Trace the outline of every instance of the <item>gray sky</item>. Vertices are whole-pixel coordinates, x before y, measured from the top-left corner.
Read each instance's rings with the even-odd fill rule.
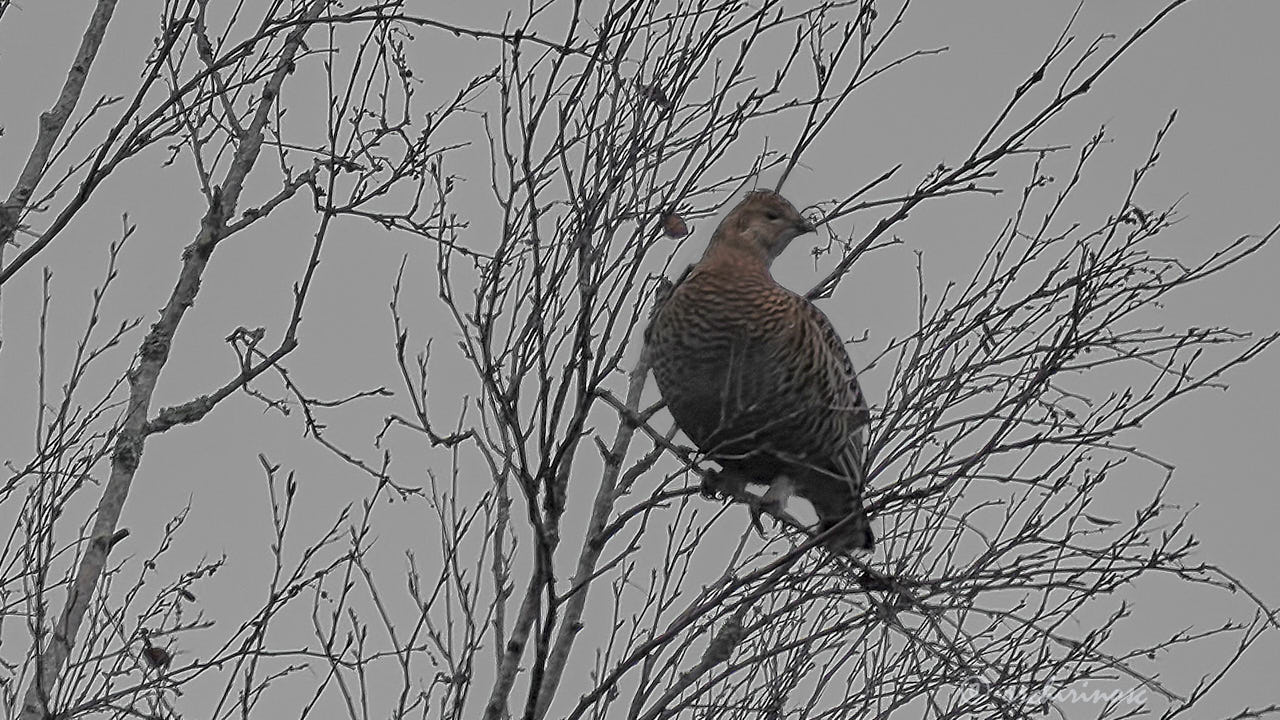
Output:
[[[1276,83],[1280,5],[1270,0],[1201,0],[1181,9],[1048,130],[1042,140],[1078,144],[1105,123],[1112,141],[1091,171],[1099,203],[1109,208],[1172,109],[1179,115],[1140,206],[1158,207],[1180,198],[1181,225],[1165,234],[1169,255],[1195,260],[1240,234],[1263,234],[1279,220],[1280,112]],[[899,161],[911,180],[940,162],[959,161],[1059,32],[1075,4],[1019,0],[929,0],[918,4],[896,41],[900,49],[950,46],[945,55],[920,59],[870,85],[842,117],[842,125],[788,184],[787,193],[801,207],[841,187],[858,186]],[[257,453],[296,468],[311,490],[302,501],[319,526],[365,488],[299,436],[300,425],[238,396],[195,427],[151,439],[123,524],[133,530],[133,551],[144,554],[158,539],[162,522],[190,500],[194,507],[173,562],[228,553],[233,565],[213,582],[227,587],[218,607],[235,616],[259,601],[233,589],[262,575],[256,560],[267,538],[265,491]],[[1190,507],[1203,556],[1244,580],[1272,606],[1280,604],[1280,574],[1275,570],[1280,494],[1270,453],[1280,436],[1280,355],[1272,352],[1229,375],[1231,390],[1195,393],[1150,422],[1131,440],[1178,467],[1171,499]],[[133,163],[98,193],[87,213],[40,259],[54,271],[52,377],[61,380],[93,286],[100,280],[107,242],[118,237],[123,212],[139,227],[122,257],[122,276],[103,316],[154,318],[176,278],[180,250],[195,234],[202,205],[184,157],[168,169],[154,153]],[[434,250],[411,238],[351,224],[328,250],[291,368],[310,387],[331,396],[394,381],[387,300],[400,257],[410,254],[409,272],[423,278],[405,292],[417,341],[434,336],[440,349],[452,346],[456,330],[434,307]],[[223,338],[239,324],[279,333],[290,311],[290,283],[304,265],[311,227],[282,218],[219,250],[196,306],[182,328],[154,406],[179,403],[222,384],[235,370]],[[872,347],[900,332],[912,314],[914,250],[921,250],[930,283],[951,279],[1004,223],[1017,192],[1000,197],[945,200],[914,214],[899,234],[904,244],[856,270],[829,312],[846,337],[868,330]],[[27,0],[0,22],[0,185],[6,193],[31,145],[36,115],[52,101],[84,26],[86,3]],[[4,349],[0,354],[0,460],[24,458],[30,448],[39,270],[34,264],[3,288]],[[1280,294],[1275,278],[1280,249],[1271,247],[1225,275],[1205,282],[1167,304],[1159,318],[1171,326],[1226,326],[1265,333],[1276,328]],[[122,3],[84,97],[128,93],[152,38],[156,8],[146,3]],[[1274,635],[1262,641],[1220,687],[1213,709],[1275,702],[1274,668],[1280,665],[1280,643]],[[1104,31],[1126,36],[1162,3],[1141,0],[1095,0],[1086,5],[1076,32],[1083,42]],[[1146,598],[1139,611],[1169,620],[1162,626],[1215,625],[1226,609],[1183,596]],[[420,52],[447,57],[449,72],[492,66],[497,49],[469,41],[444,41]],[[801,251],[781,262],[778,278],[798,290],[818,277]],[[478,3],[444,12],[484,25],[501,15]],[[675,266],[694,260],[715,221],[703,219]],[[367,441],[377,426],[335,422],[335,436]],[[389,521],[382,532],[388,544],[412,536],[413,518],[405,514],[402,528]],[[135,335],[111,367],[118,373],[140,336]],[[863,380],[873,398],[886,375],[873,373]],[[452,422],[456,408],[441,400],[438,422]],[[404,453],[401,467],[442,459]],[[1201,668],[1159,668],[1173,677]],[[1229,609],[1243,616],[1244,600]]]

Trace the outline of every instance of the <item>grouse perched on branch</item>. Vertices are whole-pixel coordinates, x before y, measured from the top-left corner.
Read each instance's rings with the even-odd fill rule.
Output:
[[[835,550],[871,549],[875,541],[862,505],[869,412],[848,353],[827,317],[808,300],[780,286],[770,274],[771,263],[793,239],[814,229],[789,201],[772,191],[754,191],[738,204],[716,229],[705,252],[657,310],[645,334],[656,382],[678,426],[702,452],[721,466],[720,481],[768,485],[760,504],[764,510],[779,510],[793,492],[813,504],[822,533],[839,525],[826,544]]]

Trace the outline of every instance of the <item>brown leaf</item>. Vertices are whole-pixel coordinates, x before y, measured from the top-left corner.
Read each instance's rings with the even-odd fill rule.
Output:
[[[142,654],[148,663],[152,668],[161,669],[168,668],[172,660],[172,656],[166,649],[149,645],[143,649]]]
[[[689,231],[687,225],[682,217],[673,211],[670,211],[662,214],[661,221],[664,234],[668,237],[675,239],[679,239],[688,235]]]

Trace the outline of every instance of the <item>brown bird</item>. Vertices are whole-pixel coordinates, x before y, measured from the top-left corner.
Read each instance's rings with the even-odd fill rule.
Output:
[[[771,263],[795,238],[814,229],[788,200],[772,191],[754,191],[738,204],[718,226],[705,252],[657,310],[645,334],[656,382],[678,426],[708,458],[721,465],[718,481],[763,484],[769,488],[760,502],[761,509],[780,510],[793,492],[813,505],[822,531],[841,525],[827,544],[834,549],[871,549],[875,541],[862,505],[869,412],[848,353],[828,318],[813,303],[779,285],[770,274]]]

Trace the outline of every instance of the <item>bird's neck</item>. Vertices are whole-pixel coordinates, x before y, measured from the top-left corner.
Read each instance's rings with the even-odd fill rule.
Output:
[[[711,242],[699,263],[700,267],[712,272],[725,272],[746,277],[761,277],[771,279],[770,262],[756,251],[729,243]]]

